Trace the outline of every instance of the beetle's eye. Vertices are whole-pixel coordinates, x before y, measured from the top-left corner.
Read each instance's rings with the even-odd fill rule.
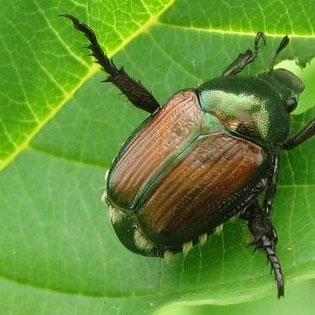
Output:
[[[298,98],[297,96],[293,96],[287,103],[287,107],[286,108],[288,112],[292,112],[295,108],[296,109],[298,102]]]

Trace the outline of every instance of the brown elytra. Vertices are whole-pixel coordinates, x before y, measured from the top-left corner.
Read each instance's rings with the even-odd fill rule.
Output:
[[[136,131],[134,136],[118,156],[118,162],[113,167],[108,179],[112,194],[108,196],[115,204],[127,209],[134,207],[139,198],[147,186],[183,148],[199,134],[202,122],[203,114],[200,108],[196,94],[193,90],[187,90],[179,93],[172,98],[158,113],[158,115],[153,115],[138,128],[139,132]]]

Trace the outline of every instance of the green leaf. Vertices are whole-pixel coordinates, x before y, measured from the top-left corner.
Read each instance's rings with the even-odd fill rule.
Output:
[[[237,220],[226,224],[221,235],[212,235],[204,247],[196,246],[185,259],[180,253],[168,264],[158,258],[148,258],[132,254],[120,244],[107,217],[101,198],[104,188],[104,174],[123,142],[131,132],[147,115],[132,107],[115,87],[99,83],[105,76],[86,54],[86,39],[74,29],[68,21],[57,16],[63,13],[74,14],[94,28],[102,45],[110,56],[115,56],[116,65],[124,65],[126,70],[151,90],[160,102],[165,102],[176,90],[196,86],[202,82],[219,74],[242,52],[253,45],[254,34],[260,29],[268,35],[266,47],[261,48],[259,58],[243,73],[252,74],[268,69],[272,55],[282,37],[287,33],[293,40],[278,60],[293,59],[303,66],[315,56],[315,2],[302,0],[297,3],[288,0],[255,2],[250,1],[156,0],[43,1],[1,0],[0,44],[1,68],[0,115],[0,220],[1,224],[0,251],[0,314],[136,314],[151,313],[162,305],[176,301],[188,304],[225,304],[250,300],[271,292],[276,293],[275,283],[265,263],[264,255],[247,247],[247,231],[241,221]],[[315,205],[315,159],[313,139],[291,152],[282,154],[280,180],[272,216],[279,235],[277,254],[282,263],[287,283],[315,276]],[[310,98],[301,102],[298,116],[294,117],[294,130],[298,130],[315,116]],[[315,82],[309,75],[307,84],[311,87]]]
[[[314,315],[314,303],[315,283],[313,279],[312,281],[307,281],[289,287],[286,291],[286,296],[285,301],[282,302],[276,299],[274,295],[267,296],[257,300],[246,303],[230,305],[216,306],[218,305],[187,306],[183,306],[174,304],[161,309],[159,314],[178,315],[214,315],[218,314],[223,315],[239,315],[237,314],[248,315],[256,314],[263,315],[270,315],[274,314],[281,315],[294,315],[298,314],[309,315]]]

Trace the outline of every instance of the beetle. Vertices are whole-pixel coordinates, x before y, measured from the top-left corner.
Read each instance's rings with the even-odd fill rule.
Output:
[[[72,15],[66,14],[62,16],[72,20],[74,27],[86,36],[90,43],[87,47],[105,72],[109,75],[105,81],[113,83],[129,100],[134,106],[150,113],[149,118],[142,123],[127,140],[114,160],[106,180],[106,189],[103,200],[107,202],[111,221],[118,237],[125,247],[135,253],[147,256],[169,257],[172,253],[187,252],[197,243],[205,243],[207,236],[234,216],[238,216],[248,222],[248,227],[254,238],[253,245],[265,252],[274,272],[279,297],[284,296],[284,280],[280,263],[275,253],[275,249],[278,238],[270,217],[273,199],[276,192],[279,163],[279,151],[292,149],[315,135],[315,119],[294,136],[290,138],[290,113],[298,106],[298,98],[305,88],[303,82],[290,71],[283,69],[274,69],[276,58],[289,42],[288,35],[282,39],[274,55],[269,71],[253,76],[236,76],[257,57],[261,40],[265,43],[266,37],[261,31],[256,34],[254,46],[238,56],[233,63],[224,70],[221,75],[202,84],[198,87],[179,91],[161,106],[151,93],[141,84],[129,76],[123,68],[117,68],[102,50],[92,29]],[[258,198],[263,193],[263,201],[259,203]]]

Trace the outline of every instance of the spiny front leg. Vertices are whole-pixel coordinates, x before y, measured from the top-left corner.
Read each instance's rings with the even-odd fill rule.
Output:
[[[159,104],[151,93],[140,83],[133,79],[127,74],[123,68],[118,69],[112,60],[109,59],[105,54],[98,42],[95,34],[91,28],[87,25],[80,22],[77,18],[73,16],[68,14],[64,14],[63,17],[70,19],[73,23],[74,27],[85,35],[91,43],[87,46],[92,52],[92,56],[94,56],[105,72],[109,74],[109,75],[105,82],[111,82],[122,91],[122,93],[126,95],[130,102],[137,107],[150,113],[154,112],[159,108]]]
[[[230,64],[225,70],[222,74],[222,76],[235,75],[240,72],[250,63],[254,61],[258,54],[259,47],[259,43],[262,39],[263,40],[265,44],[265,37],[264,33],[260,32],[259,31],[256,35],[255,39],[254,48],[253,50],[249,49],[244,53],[239,55],[239,57]]]

